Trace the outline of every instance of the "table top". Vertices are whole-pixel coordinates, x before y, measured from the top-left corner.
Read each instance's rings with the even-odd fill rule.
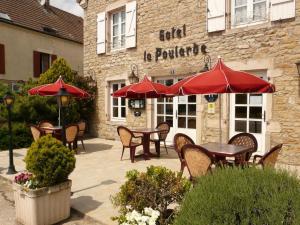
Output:
[[[139,128],[137,129],[131,129],[132,132],[135,133],[149,134],[153,133],[157,133],[162,131],[164,130],[160,130],[156,128]]]
[[[220,143],[216,143],[213,142],[209,143],[201,144],[200,146],[206,149],[210,152],[215,155],[222,156],[226,156],[230,157],[238,155],[243,153],[252,151],[252,148],[247,146],[239,146],[230,144]]]
[[[60,126],[56,126],[50,127],[42,126],[44,127],[39,127],[40,129],[47,130],[60,130],[63,128]]]

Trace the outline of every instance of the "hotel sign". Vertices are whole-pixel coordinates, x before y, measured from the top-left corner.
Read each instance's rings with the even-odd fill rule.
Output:
[[[155,49],[155,53],[150,53],[145,50],[144,53],[144,61],[147,62],[162,60],[179,58],[184,57],[194,56],[198,55],[200,50],[201,46],[195,43],[194,43],[189,46],[182,47],[180,46],[176,46],[170,49],[157,48]],[[186,37],[186,26],[185,23],[182,27],[178,28],[173,27],[169,30],[160,30],[159,33],[159,40],[163,42],[165,41],[169,41],[175,39],[180,39]]]

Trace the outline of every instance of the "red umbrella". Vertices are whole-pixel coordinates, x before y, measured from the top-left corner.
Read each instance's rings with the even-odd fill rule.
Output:
[[[111,94],[114,97],[135,98],[157,98],[164,97],[168,89],[168,87],[162,84],[151,82],[147,76],[145,76],[143,80],[138,83],[135,83],[124,87]]]
[[[271,93],[275,92],[275,86],[268,82],[256,76],[246,72],[238,71],[233,70],[225,65],[220,58],[212,70],[202,73],[191,76],[188,77],[169,87],[167,94],[172,95],[185,95],[204,94],[237,93]],[[219,122],[220,134],[220,143],[221,141],[221,97],[219,100],[220,113],[219,114],[220,118]]]
[[[91,95],[85,91],[81,89],[71,85],[67,84],[63,81],[61,75],[55,83],[47,84],[35,87],[29,90],[28,93],[31,95],[51,96],[55,96],[61,88],[65,88],[67,92],[68,92],[75,97],[82,98],[86,98],[91,97]]]
[[[239,71],[235,71],[228,67],[219,59],[217,63],[212,70],[202,73],[191,76],[188,77],[169,87],[168,94],[173,95],[181,95],[204,94],[229,93],[273,93],[275,90],[275,86],[268,82],[256,76],[246,72]]]

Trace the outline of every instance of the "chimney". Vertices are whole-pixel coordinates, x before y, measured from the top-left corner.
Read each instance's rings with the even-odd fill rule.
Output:
[[[50,0],[39,0],[41,5],[44,5],[42,6],[46,7],[50,5]]]

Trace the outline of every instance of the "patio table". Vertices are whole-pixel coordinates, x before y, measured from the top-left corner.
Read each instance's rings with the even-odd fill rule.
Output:
[[[62,139],[61,136],[62,127],[60,126],[56,126],[50,127],[43,126],[39,127],[39,128],[44,131],[49,130],[47,131],[52,131],[52,136],[56,138],[57,139],[61,140]]]
[[[200,146],[204,148],[214,155],[216,161],[218,162],[222,161],[226,159],[226,157],[234,157],[239,155],[243,155],[245,153],[253,151],[253,148],[248,146],[241,146],[229,144],[213,142],[209,143],[201,144]]]
[[[154,133],[158,133],[164,131],[154,128],[142,128],[138,129],[132,129],[130,130],[134,133],[141,134],[143,135],[143,154],[140,156],[143,156],[145,160],[149,160],[151,156],[152,157],[159,157],[160,155],[160,149],[156,149],[157,153],[158,154],[151,153],[150,150],[150,135]],[[158,147],[160,147],[159,145]]]

